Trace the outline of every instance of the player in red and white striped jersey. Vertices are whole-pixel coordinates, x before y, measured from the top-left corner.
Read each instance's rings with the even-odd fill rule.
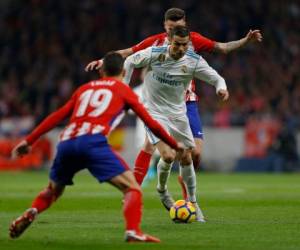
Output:
[[[116,155],[107,143],[106,136],[109,132],[114,120],[124,109],[131,108],[153,132],[175,150],[183,150],[183,145],[176,142],[174,138],[169,135],[158,122],[154,120],[139,101],[137,96],[128,86],[121,82],[124,75],[122,55],[115,53],[109,53],[104,57],[103,78],[85,84],[77,89],[71,98],[62,108],[51,114],[24,140],[15,147],[12,153],[17,156],[22,156],[28,153],[31,145],[41,136],[53,128],[66,117],[72,114],[68,125],[61,135],[61,140],[57,147],[57,153],[50,172],[49,184],[34,200],[31,207],[12,223],[10,227],[10,237],[15,238],[20,236],[36,217],[40,213],[47,209],[63,192],[66,185],[72,185],[73,176],[79,171],[86,168],[100,182],[109,182],[121,190],[124,194],[124,203],[123,212],[126,223],[125,241],[160,242],[157,238],[142,233],[140,226],[142,211],[142,195],[140,187],[126,163],[120,157]]]
[[[262,41],[262,36],[259,30],[250,30],[245,37],[239,40],[223,43],[214,41],[207,38],[196,32],[190,32],[190,42],[189,47],[193,49],[196,53],[207,52],[212,52],[212,51],[224,54],[227,54],[244,46],[251,42]],[[151,46],[163,46],[169,44],[169,35],[171,30],[178,25],[186,25],[185,14],[184,10],[176,8],[171,8],[166,11],[165,16],[164,27],[166,32],[154,35],[147,38],[133,47],[117,51],[121,53],[124,58],[136,52]],[[190,121],[191,128],[194,136],[196,146],[193,151],[193,161],[195,167],[199,166],[203,142],[203,135],[201,121],[199,115],[198,106],[197,102],[199,99],[195,92],[194,82],[192,81],[189,89],[186,94],[187,108],[187,114]],[[136,160],[134,173],[137,180],[141,184],[147,172],[152,155],[155,149],[151,143],[146,139],[145,143]],[[101,59],[89,63],[86,67],[86,71],[101,68],[102,63]]]

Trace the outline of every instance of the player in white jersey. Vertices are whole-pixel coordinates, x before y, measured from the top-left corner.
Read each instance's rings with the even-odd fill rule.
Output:
[[[184,143],[186,150],[179,158],[182,176],[187,188],[189,200],[195,205],[197,212],[197,221],[205,221],[202,213],[196,201],[196,178],[191,157],[191,153],[194,143],[193,137],[186,114],[185,98],[184,95],[192,78],[197,78],[215,86],[217,95],[224,101],[228,99],[229,95],[225,81],[215,70],[211,68],[203,58],[187,48],[190,40],[190,34],[187,28],[183,26],[177,26],[171,31],[170,38],[170,46],[156,47],[151,47],[136,53],[127,58],[124,65],[126,73],[124,81],[129,83],[133,69],[138,68],[148,67],[149,70],[145,77],[143,93],[143,102],[146,107],[153,117],[157,120],[168,130],[170,134]],[[161,141],[148,131],[148,137],[151,142],[156,145],[161,155],[161,158],[158,164],[158,184],[157,189],[163,204],[168,210],[172,206],[174,202],[167,189],[167,182],[171,169],[172,162],[175,160],[176,154],[171,148]]]

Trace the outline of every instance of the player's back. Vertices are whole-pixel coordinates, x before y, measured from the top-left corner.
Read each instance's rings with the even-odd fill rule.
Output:
[[[125,105],[125,101],[123,97],[123,93],[127,86],[113,78],[103,78],[101,79],[92,81],[79,87],[73,95],[75,105],[69,123],[61,135],[61,140],[65,140],[87,134],[95,134],[100,133],[103,135],[107,135],[112,127],[115,120],[122,112]]]

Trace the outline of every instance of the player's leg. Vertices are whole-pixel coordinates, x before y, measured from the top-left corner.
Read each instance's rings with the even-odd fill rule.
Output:
[[[204,221],[202,212],[197,204],[196,197],[196,177],[191,154],[192,150],[195,146],[195,144],[193,136],[188,119],[187,117],[182,117],[174,121],[171,127],[171,132],[177,140],[183,142],[187,149],[181,157],[180,162],[180,172],[181,176],[186,188],[187,194],[187,199],[193,203],[196,209],[197,215],[197,221]]]
[[[146,135],[145,137],[145,141],[143,147],[140,151],[135,161],[134,171],[134,175],[138,183],[141,185],[148,171],[150,164],[151,158],[155,150],[155,146],[150,143]]]
[[[171,170],[172,164],[176,156],[176,152],[173,150],[166,144],[158,138],[146,127],[146,131],[149,142],[153,145],[155,145],[159,152],[161,157],[157,165],[157,169],[158,181],[157,190],[159,194],[162,203],[166,208],[168,210],[170,209],[174,202],[174,201],[169,193],[167,189],[167,183]],[[159,116],[153,115],[154,118],[163,125],[165,129],[169,130],[169,121],[166,117],[158,115]]]
[[[196,170],[200,168],[201,157],[202,153],[203,145],[203,139],[201,138],[194,137],[195,147],[194,149],[193,147],[192,154],[192,158],[194,167]]]
[[[205,220],[202,212],[197,202],[196,195],[196,180],[195,169],[194,169],[192,160],[191,155],[191,150],[187,150],[182,156],[181,160],[180,161],[180,169],[183,182],[184,182],[187,189],[187,197],[189,201],[193,204],[196,209],[196,217],[197,221],[201,222],[205,222]]]
[[[167,189],[167,184],[170,174],[172,166],[173,161],[174,162],[176,154],[174,150],[173,150],[167,145],[163,142],[159,141],[156,145],[161,157],[157,165],[157,173],[158,179],[157,190],[159,194],[160,200],[167,210],[170,210],[171,207],[174,203],[174,201]]]
[[[36,218],[38,214],[42,212],[51,206],[51,204],[55,201],[60,197],[64,190],[65,186],[56,184],[55,182],[51,181],[50,181],[48,186],[43,190],[37,196],[32,203],[31,207],[28,209],[19,217],[12,222],[9,229],[11,238],[16,238],[20,236],[30,225]]]
[[[16,238],[21,235],[30,224],[31,224],[38,214],[49,208],[62,194],[65,188],[65,185],[69,185],[72,184],[72,179],[75,173],[81,169],[82,169],[81,162],[76,159],[76,156],[80,155],[80,150],[78,153],[74,148],[73,140],[61,142],[58,146],[56,156],[50,171],[50,180],[48,186],[41,191],[37,196],[32,203],[31,207],[27,210],[18,218],[11,223],[10,229],[10,235],[12,238]],[[80,165],[77,164],[80,162]]]
[[[158,238],[145,234],[141,231],[140,226],[142,215],[142,194],[140,186],[136,181],[134,176],[131,171],[128,170],[123,173],[119,175],[112,178],[109,182],[115,186],[119,189],[124,193],[124,199],[123,212],[126,224],[125,240],[128,242],[161,242]]]
[[[132,172],[123,159],[115,153],[107,143],[105,139],[101,141],[101,138],[98,134],[91,142],[91,146],[89,147],[88,156],[89,159],[87,168],[94,177],[100,182],[108,182],[120,189],[124,194],[124,201],[123,212],[126,224],[126,228],[125,237],[126,241],[133,241],[156,242],[160,240],[143,234],[140,229],[140,225],[142,213],[142,195],[140,186],[136,181]]]
[[[186,103],[187,111],[187,115],[192,133],[194,140],[195,146],[192,151],[192,155],[193,165],[195,169],[198,169],[200,165],[203,143],[203,130],[198,108],[198,103],[195,101],[190,101]],[[178,176],[178,180],[182,188],[182,192],[184,199],[187,199],[187,193],[186,186],[181,175],[181,167],[180,169],[180,175]]]
[[[197,101],[190,101],[186,103],[187,111],[187,116],[189,120],[190,127],[194,138],[195,144],[195,146],[192,152],[193,166],[194,164],[195,169],[198,169],[199,167],[200,162],[201,158],[203,143],[203,132],[201,119],[199,114],[198,103]]]
[[[199,168],[200,164],[201,157],[203,144],[203,139],[194,137],[195,146],[192,150],[192,155],[193,165],[196,171]],[[187,193],[187,189],[182,177],[181,168],[180,169],[180,174],[178,177],[178,181],[181,186],[183,198],[186,200],[188,200]]]

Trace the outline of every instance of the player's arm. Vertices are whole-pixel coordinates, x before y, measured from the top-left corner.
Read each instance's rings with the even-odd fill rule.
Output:
[[[142,68],[147,66],[150,64],[152,52],[152,47],[149,47],[149,48],[139,51],[136,53],[128,57],[127,58],[124,63],[125,75],[123,81],[127,84],[129,84],[134,69],[137,68]]]
[[[224,43],[219,42],[215,42],[214,51],[226,54],[230,53],[230,52],[238,49],[243,47],[252,42],[261,42],[262,40],[262,35],[260,31],[261,30],[249,30],[249,31],[246,36],[238,40]]]
[[[17,156],[20,157],[26,154],[30,151],[30,146],[41,136],[49,131],[53,128],[67,116],[73,110],[74,104],[75,103],[73,97],[72,99],[68,101],[65,105],[56,111],[52,113],[41,122],[31,133],[12,150],[12,156],[15,157]]]
[[[115,51],[121,54],[123,58],[126,58],[134,53],[147,48],[153,45],[153,44],[158,37],[158,35],[153,35],[155,36],[151,36],[145,39],[139,43],[130,48]],[[102,67],[103,61],[102,59],[98,59],[91,62],[85,67],[85,70],[86,72],[94,70],[98,70]]]
[[[133,110],[136,114],[149,128],[153,133],[167,144],[172,148],[176,150],[181,150],[183,149],[183,145],[181,143],[177,143],[175,139],[169,135],[165,129],[155,120],[154,120],[145,108],[139,101],[138,96],[127,86],[123,86],[125,87],[123,93],[123,97],[125,100],[127,106]]]
[[[216,94],[224,101],[226,101],[229,97],[229,92],[228,92],[226,83],[223,77],[222,77],[218,74],[216,70],[209,66],[207,62],[201,57],[200,57],[194,72],[194,77],[200,80],[202,80],[212,85],[216,88]]]
[[[92,61],[86,65],[85,70],[87,72],[94,70],[98,70],[102,67],[103,63],[103,59],[102,58],[97,60]],[[134,52],[132,48],[128,48],[126,49],[115,51],[120,54],[121,54],[123,58],[127,58],[128,56],[133,54]]]

